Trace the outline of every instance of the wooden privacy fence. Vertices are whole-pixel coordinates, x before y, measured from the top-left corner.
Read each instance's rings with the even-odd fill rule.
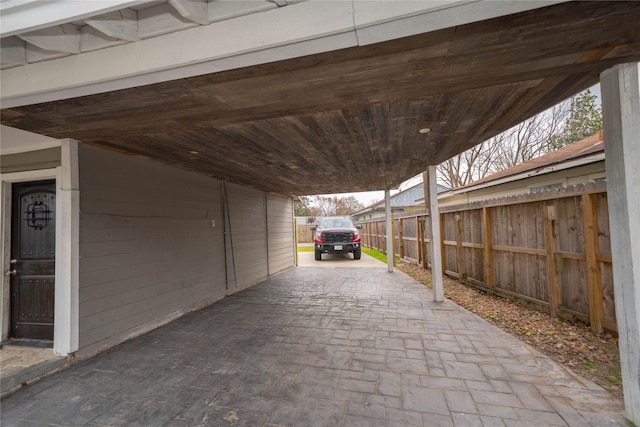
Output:
[[[298,224],[297,227],[297,243],[313,243],[313,233],[310,229],[311,225],[302,225]]]
[[[537,305],[556,317],[568,319],[577,319],[589,324],[594,332],[600,333],[604,330],[617,331],[615,311],[606,185],[591,183],[568,188],[462,205],[439,208],[439,216],[442,238],[441,247],[443,269],[445,273],[480,289],[503,296],[524,300]],[[430,259],[429,242],[428,211],[399,214],[393,219],[394,253],[400,258],[421,264],[426,268]],[[362,222],[363,246],[385,251],[386,245],[385,219]]]

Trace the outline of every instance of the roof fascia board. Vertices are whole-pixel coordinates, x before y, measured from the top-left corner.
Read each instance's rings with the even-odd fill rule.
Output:
[[[445,193],[441,193],[444,198],[452,195],[465,194],[473,191],[495,186],[532,177],[535,176],[541,176],[550,173],[569,169],[605,160],[605,156],[604,152],[600,152],[591,155],[556,164],[544,166],[540,168],[527,171],[512,175],[496,180],[487,182],[474,186],[473,185],[459,190],[455,190]]]
[[[437,30],[454,22],[458,25],[497,16],[536,8],[564,1],[552,0],[505,2],[466,0],[380,2],[356,0],[310,0],[281,8],[269,10],[126,44],[37,63],[28,64],[3,70],[0,85],[2,108],[11,108],[26,105],[100,93],[261,64],[361,45],[406,36],[408,31],[415,34]],[[384,35],[372,36],[384,26]],[[443,15],[456,16],[455,20],[444,19]],[[111,0],[115,3],[128,4],[132,2]],[[222,39],[229,43],[211,43]],[[187,50],[175,46],[190,46]],[[510,5],[497,7],[496,3]],[[423,19],[416,24],[413,19]],[[410,31],[405,28],[415,25]]]
[[[22,1],[11,0],[0,3],[0,37],[6,37],[29,32],[65,23],[76,21],[145,3],[151,0],[111,0],[89,1],[63,1],[59,0],[41,1],[34,0]]]
[[[357,30],[359,45],[366,45],[419,34],[521,12],[565,2],[570,0],[532,0],[510,1],[462,0],[434,0],[426,2],[411,0],[402,0],[390,2],[365,0],[354,0],[355,26]]]

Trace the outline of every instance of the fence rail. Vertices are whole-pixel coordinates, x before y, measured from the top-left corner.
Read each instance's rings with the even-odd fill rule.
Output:
[[[582,321],[590,324],[593,332],[617,331],[615,312],[612,267],[606,185],[589,183],[564,189],[464,205],[439,208],[439,218],[442,236],[441,248],[443,269],[445,273],[480,289],[507,297],[520,299],[535,304],[555,317]],[[418,263],[427,268],[430,257],[430,233],[426,225],[430,214],[426,211],[398,215],[393,219],[394,253],[400,258]],[[362,222],[363,245],[386,252],[386,232],[384,218]]]

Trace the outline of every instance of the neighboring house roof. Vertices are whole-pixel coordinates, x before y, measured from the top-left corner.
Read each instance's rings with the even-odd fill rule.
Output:
[[[417,201],[424,200],[424,186],[421,180],[420,182],[405,190],[399,192],[390,197],[391,205],[392,208],[409,208],[414,206]],[[355,213],[354,215],[361,215],[368,212],[383,210],[385,207],[385,200],[383,199],[370,205]],[[439,184],[438,185],[438,194],[444,193],[450,189]]]
[[[532,159],[463,186],[452,189],[449,194],[464,193],[476,189],[500,184],[573,167],[602,160],[604,159],[604,144],[602,130],[598,133],[534,159]]]

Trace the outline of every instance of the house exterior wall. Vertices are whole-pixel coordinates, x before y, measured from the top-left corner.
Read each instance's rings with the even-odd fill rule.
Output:
[[[456,194],[450,194],[444,193],[439,196],[438,201],[440,207],[449,206],[511,196],[521,194],[528,194],[532,188],[550,185],[560,184],[564,187],[592,181],[596,179],[603,178],[606,176],[604,161],[599,161],[594,163],[572,168],[544,174],[501,184],[493,185],[484,188],[476,189],[471,188],[468,192]]]
[[[289,245],[289,262],[285,262],[287,241],[283,234],[288,221],[290,233],[289,241],[293,242],[293,231],[292,200],[234,184],[224,184],[219,180],[137,157],[131,157],[80,144],[79,151],[80,185],[80,251],[79,330],[80,354],[88,354],[113,345],[170,321],[188,311],[202,307],[266,278],[270,272],[279,271],[293,264],[293,243]],[[273,236],[272,248],[277,255],[269,265],[267,239],[268,235]],[[267,220],[267,204],[272,205],[271,220]],[[273,232],[267,233],[267,222],[271,225]],[[238,279],[233,276],[234,266]]]
[[[234,292],[251,286],[267,278],[269,273],[268,268],[267,224],[266,211],[266,193],[251,188],[229,183],[225,183],[225,215],[227,274],[230,292]]]
[[[289,197],[285,197],[274,194],[267,194],[267,219],[269,275],[271,275],[286,269],[294,265],[295,261],[295,235],[293,229],[294,225],[292,221],[293,215],[293,200]]]

